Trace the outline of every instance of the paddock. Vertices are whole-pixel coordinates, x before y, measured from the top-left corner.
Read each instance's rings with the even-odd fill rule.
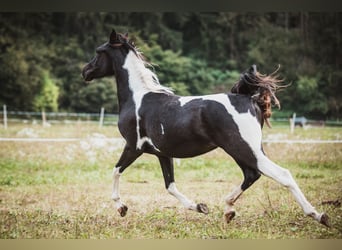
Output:
[[[296,129],[292,135],[288,127],[273,125],[272,129],[264,128],[265,151],[273,160],[289,169],[298,183],[316,208],[327,212],[331,219],[331,228],[327,228],[312,220],[308,220],[287,190],[272,180],[263,177],[239,199],[236,205],[238,213],[230,224],[226,224],[223,219],[224,198],[227,192],[241,182],[242,174],[233,160],[221,150],[216,150],[201,156],[181,160],[181,164],[175,166],[177,184],[182,192],[190,194],[195,201],[206,199],[210,211],[208,215],[194,213],[187,210],[165,191],[159,164],[155,157],[147,155],[141,157],[123,174],[121,192],[131,209],[124,219],[117,214],[111,199],[111,171],[120,154],[122,147],[118,138],[117,127],[113,125],[99,128],[97,124],[69,125],[61,124],[44,127],[37,125],[11,124],[7,130],[0,129],[1,138],[22,138],[19,132],[26,128],[32,130],[38,137],[20,141],[0,140],[0,163],[1,167],[0,186],[1,238],[70,239],[239,239],[247,238],[264,239],[342,239],[342,211],[340,203],[342,199],[342,143],[338,142],[342,137],[341,129],[337,127],[311,128],[306,130]],[[70,141],[47,141],[52,138],[77,139]],[[309,143],[284,143],[287,141],[306,141]],[[317,141],[326,143],[313,143]]]

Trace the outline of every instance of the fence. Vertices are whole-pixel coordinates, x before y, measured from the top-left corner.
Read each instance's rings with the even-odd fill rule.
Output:
[[[69,124],[77,122],[97,123],[101,126],[108,125],[116,125],[118,121],[118,114],[106,114],[104,107],[101,108],[99,113],[82,113],[60,112],[38,112],[16,111],[7,111],[6,105],[3,106],[3,111],[0,113],[3,125],[6,130],[9,122],[29,123],[40,124],[40,122],[43,126],[47,126],[50,124],[60,123]]]
[[[78,122],[97,123],[101,126],[106,125],[117,125],[118,119],[118,114],[113,114],[105,113],[105,109],[102,107],[99,111],[99,113],[83,113],[61,112],[43,112],[12,111],[8,111],[5,104],[2,111],[0,111],[0,120],[6,130],[8,122],[33,123],[40,123],[44,125],[52,124],[57,123],[61,123],[68,124]],[[315,126],[342,126],[342,121],[321,121],[305,119],[305,124]],[[271,117],[271,122],[280,125],[287,126],[291,125],[289,118],[282,118],[272,119]],[[299,125],[304,126],[304,124],[300,124],[296,122],[292,125]],[[303,117],[297,117],[298,119]]]

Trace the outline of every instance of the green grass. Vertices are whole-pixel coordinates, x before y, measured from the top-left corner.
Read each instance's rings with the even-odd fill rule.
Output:
[[[111,176],[112,168],[120,156],[121,148],[109,144],[104,147],[94,146],[88,138],[92,133],[101,133],[108,137],[117,136],[117,128],[108,126],[100,129],[95,125],[78,128],[71,126],[55,125],[49,128],[32,127],[42,137],[74,137],[83,138],[82,142],[61,142],[55,143],[29,142],[0,142],[0,238],[5,239],[11,238],[106,239],[238,239],[244,238],[267,239],[342,239],[342,208],[333,204],[324,204],[325,201],[342,201],[342,144],[265,144],[264,148],[269,157],[280,165],[289,169],[309,201],[320,211],[326,211],[331,219],[332,228],[326,228],[304,214],[288,190],[264,176],[242,195],[235,205],[238,214],[231,223],[227,224],[223,220],[224,197],[242,182],[242,173],[231,158],[221,150],[216,150],[199,157],[181,160],[175,167],[175,174],[178,189],[194,201],[207,203],[210,213],[205,215],[184,209],[180,203],[165,190],[161,170],[157,159],[150,155],[144,155],[125,171],[120,182],[121,197],[129,208],[127,216],[122,219],[116,211],[110,198],[112,181]],[[341,138],[342,134],[341,129],[331,128],[313,128],[306,130],[296,129],[294,134],[289,134],[288,128],[275,126],[272,130],[266,128],[264,137],[280,135],[284,138],[311,139],[332,139]],[[8,131],[0,130],[1,137],[18,137],[18,132],[26,127],[22,125],[12,125]]]

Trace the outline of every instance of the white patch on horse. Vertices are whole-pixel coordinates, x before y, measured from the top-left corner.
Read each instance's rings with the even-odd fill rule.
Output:
[[[140,122],[141,118],[139,112],[141,105],[143,97],[149,92],[170,94],[173,93],[170,89],[166,87],[159,84],[158,77],[149,69],[145,67],[145,62],[132,51],[130,51],[127,55],[124,63],[123,68],[127,70],[128,74],[129,87],[133,94],[133,100],[135,104],[136,124],[137,139],[136,146],[137,149],[141,149],[144,143],[147,142],[152,145],[155,149],[159,151],[153,144],[151,139],[147,137],[141,137],[140,132]]]
[[[226,203],[225,214],[231,213],[236,211],[235,210],[233,207],[233,206],[235,202],[238,198],[243,192],[242,188],[241,190],[241,185],[239,185],[239,186],[235,188],[233,192],[228,195],[225,199]]]
[[[184,96],[179,98],[180,106],[183,106],[189,102],[196,99],[200,99],[203,97],[201,96]]]
[[[170,88],[163,86],[159,83],[158,77],[150,69],[145,66],[147,63],[145,62],[132,51],[127,54],[123,68],[127,70],[129,74],[129,85],[130,89],[134,92],[138,91],[159,93],[166,93],[173,94],[173,92]],[[136,81],[130,81],[134,79]]]
[[[156,151],[160,152],[160,151],[153,143],[151,139],[152,138],[145,137],[140,138],[137,142],[137,149],[141,149],[144,143],[146,142],[150,144]]]
[[[241,136],[249,145],[254,152],[260,151],[262,138],[262,134],[261,127],[256,118],[251,114],[249,110],[245,113],[239,113],[231,103],[227,95],[225,94],[217,94],[213,95],[202,96],[203,100],[209,100],[216,101],[220,103],[225,107],[227,111],[232,117],[234,121],[237,125]]]
[[[195,203],[187,198],[187,197],[178,191],[174,182],[171,182],[167,190],[170,194],[174,196],[188,209],[192,210],[197,211],[197,207],[196,203]]]
[[[293,178],[289,170],[283,168],[274,163],[263,154],[259,153],[257,158],[258,160],[258,167],[261,172],[265,175],[273,179],[284,186],[288,188],[292,193],[297,202],[299,203],[303,210],[305,214],[311,216],[315,219],[320,222],[322,217],[324,213],[319,214],[311,204],[309,203],[304,195]]]
[[[262,136],[261,127],[257,120],[249,111],[245,113],[239,113],[231,103],[227,95],[225,94],[212,94],[214,95],[194,96],[179,97],[180,105],[182,106],[196,99],[207,100],[215,101],[223,105],[227,111],[232,117],[234,121],[238,126],[241,137],[249,144],[253,151],[256,151],[260,149],[261,142]]]
[[[161,134],[164,135],[165,133],[163,124],[160,124],[161,128]]]
[[[114,167],[113,172],[113,185],[112,198],[115,203],[117,209],[123,206],[123,203],[121,201],[119,189],[119,182],[121,174],[119,171],[120,169],[120,167]]]

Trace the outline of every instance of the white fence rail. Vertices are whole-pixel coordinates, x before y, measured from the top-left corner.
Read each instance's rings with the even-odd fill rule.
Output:
[[[0,118],[5,129],[7,128],[10,122],[35,123],[49,124],[58,123],[70,123],[82,121],[82,122],[97,123],[101,126],[110,124],[112,125],[116,125],[118,120],[118,114],[113,114],[105,113],[105,109],[102,107],[99,111],[99,113],[82,113],[60,112],[39,112],[17,111],[8,111],[6,105],[4,105],[2,113],[0,110]]]
[[[51,124],[58,123],[63,123],[67,124],[81,121],[84,122],[94,123],[98,123],[100,127],[104,125],[116,125],[118,120],[118,114],[113,114],[105,113],[104,107],[100,108],[98,113],[84,113],[62,112],[43,112],[13,111],[9,111],[5,104],[0,112],[0,120],[6,130],[10,122],[31,123]],[[298,123],[299,124],[293,123],[293,125],[302,125],[304,128],[306,124],[312,126],[342,126],[342,121],[337,120],[333,120],[323,121],[305,119],[305,124]],[[271,122],[273,122],[287,126],[291,125],[290,124],[290,119],[286,118],[271,118]],[[304,117],[298,117],[299,119]]]
[[[84,140],[84,138],[0,138],[0,142],[76,142]],[[305,140],[272,140],[266,139],[262,141],[262,142],[266,144],[341,144],[342,140],[309,140],[311,139]],[[124,138],[99,138],[104,141],[117,142],[124,142]]]

